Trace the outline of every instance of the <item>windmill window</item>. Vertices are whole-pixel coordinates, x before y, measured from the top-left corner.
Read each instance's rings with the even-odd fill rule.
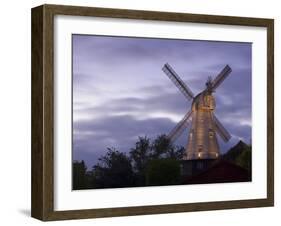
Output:
[[[209,132],[209,137],[212,138],[213,138],[213,134],[214,135],[212,131]]]

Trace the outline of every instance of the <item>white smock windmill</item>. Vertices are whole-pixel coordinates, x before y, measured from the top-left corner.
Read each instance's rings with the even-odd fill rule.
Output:
[[[191,109],[187,112],[183,118],[168,135],[171,142],[174,142],[181,134],[187,126],[191,123],[191,126],[189,131],[184,160],[201,159],[215,159],[219,157],[220,151],[217,136],[217,132],[225,142],[228,142],[231,136],[219,121],[214,112],[216,106],[214,97],[212,94],[231,72],[231,68],[227,65],[225,67],[216,77],[213,81],[210,76],[206,83],[206,88],[201,92],[195,96],[189,88],[172,68],[167,62],[162,69],[170,79],[179,89],[188,100],[192,100]]]

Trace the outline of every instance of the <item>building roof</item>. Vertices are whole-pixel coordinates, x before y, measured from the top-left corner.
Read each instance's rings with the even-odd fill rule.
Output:
[[[251,174],[245,169],[230,162],[224,160],[220,160],[211,167],[205,171],[202,172],[196,175],[189,177],[184,180],[184,184],[196,184],[215,183],[238,182],[242,182],[251,181]]]

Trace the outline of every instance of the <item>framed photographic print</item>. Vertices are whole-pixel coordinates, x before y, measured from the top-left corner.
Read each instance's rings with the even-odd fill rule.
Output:
[[[130,10],[50,5],[43,5],[32,9],[32,216],[45,221],[54,220],[105,217],[240,208],[273,206],[274,202],[274,59],[274,19],[252,18]]]

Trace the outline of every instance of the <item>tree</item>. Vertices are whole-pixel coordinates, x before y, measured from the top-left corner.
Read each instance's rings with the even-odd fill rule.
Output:
[[[80,162],[76,161],[73,164],[73,189],[109,188],[136,186],[144,186],[148,183],[151,184],[156,183],[161,184],[164,176],[167,180],[162,183],[173,184],[177,182],[176,163],[174,161],[182,159],[184,152],[184,148],[171,144],[169,139],[164,135],[159,135],[156,139],[151,142],[149,138],[145,137],[139,137],[134,147],[130,149],[129,155],[121,152],[113,148],[107,148],[107,153],[99,158],[97,164],[93,166],[92,171],[87,171],[84,161]],[[157,160],[164,160],[158,162]],[[174,175],[171,177],[168,175]]]
[[[252,155],[251,146],[250,146],[246,148],[244,152],[243,152],[238,156],[237,161],[236,159],[237,165],[238,165],[246,169],[250,172],[251,172],[252,164],[251,165],[252,161]]]
[[[95,188],[110,188],[125,187],[132,186],[134,182],[134,179],[132,167],[130,160],[125,153],[120,152],[113,148],[108,148],[108,152],[103,157],[99,158],[99,162],[93,167],[93,175],[95,183]]]
[[[185,148],[181,146],[171,146],[171,147],[167,152],[166,157],[171,159],[178,160],[182,160],[185,155]]]
[[[139,137],[137,142],[136,143],[134,148],[131,148],[131,150],[129,154],[131,159],[135,175],[136,175],[136,185],[144,185],[145,181],[145,170],[147,163],[151,157],[151,151],[150,140],[146,137]]]
[[[165,156],[169,150],[170,151],[173,147],[171,143],[170,142],[170,141],[165,134],[161,134],[163,135],[159,135],[153,142],[151,148],[152,152],[151,155],[152,159],[157,159]]]
[[[167,185],[180,184],[180,166],[179,161],[178,161],[174,159],[154,159],[156,160],[151,160],[148,164],[148,166],[146,172],[146,185],[159,185],[157,186],[163,185]]]
[[[158,159],[165,158],[178,160],[182,160],[183,156],[184,156],[185,150],[182,146],[177,146],[173,145],[168,137],[164,134],[160,135],[153,141],[153,142],[151,146],[151,159]]]
[[[73,164],[73,174],[72,172],[73,179],[73,183],[72,185],[74,190],[85,189],[87,184],[86,169],[87,171],[87,169],[83,160],[81,162],[77,161],[74,161]]]
[[[158,136],[155,140],[151,142],[147,137],[139,137],[137,143],[136,141],[135,147],[131,149],[130,154],[130,158],[132,161],[134,172],[136,176],[136,186],[144,186],[146,182],[146,171],[148,162],[154,160],[163,159],[167,159],[181,160],[184,154],[184,148],[182,147],[174,146],[167,137],[167,136],[163,134]]]
[[[240,140],[237,144],[227,151],[222,157],[223,159],[231,162],[236,163],[237,158],[249,147],[247,144]]]
[[[242,167],[246,169],[251,173],[252,161],[252,154],[251,149],[252,149],[251,145],[248,145],[244,143],[244,142],[240,140],[239,142],[226,153],[222,156],[222,158],[233,163]]]

